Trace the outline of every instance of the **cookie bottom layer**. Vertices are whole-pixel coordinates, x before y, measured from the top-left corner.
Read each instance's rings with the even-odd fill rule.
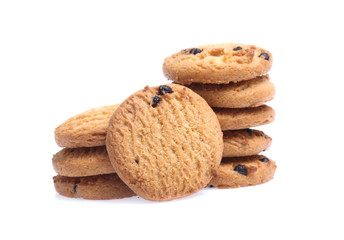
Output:
[[[208,185],[208,187],[227,188],[234,188],[257,185],[267,182],[273,178],[275,171],[277,167],[275,162],[262,155],[256,155],[254,156],[245,157],[227,158],[223,158],[223,159],[218,169],[215,173],[215,175]]]
[[[81,198],[93,200],[119,199],[124,198],[131,197],[136,195],[118,176],[117,174],[108,174],[106,175],[102,175],[83,177],[66,177],[58,175],[53,178],[56,191],[61,195],[72,198]]]

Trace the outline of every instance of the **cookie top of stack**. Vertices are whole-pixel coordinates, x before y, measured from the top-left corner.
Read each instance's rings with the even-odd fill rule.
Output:
[[[169,79],[182,84],[200,83],[225,84],[232,82],[237,82],[252,79],[267,73],[270,69],[273,61],[271,53],[264,49],[250,45],[228,43],[226,44],[214,44],[185,49],[165,59],[163,66],[164,75]]]

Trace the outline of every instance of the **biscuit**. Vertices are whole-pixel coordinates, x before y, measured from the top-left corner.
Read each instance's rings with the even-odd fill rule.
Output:
[[[270,123],[274,120],[275,116],[275,111],[270,107],[266,105],[256,107],[252,108],[231,108],[233,109],[225,108],[213,108],[217,116],[223,131],[228,130],[246,129],[247,128],[263,125]]]
[[[68,177],[56,175],[53,179],[55,188],[57,192],[61,195],[72,198],[81,198],[94,200],[117,199],[135,196],[135,193],[123,183],[123,181],[119,178],[117,174],[108,174],[106,175],[102,175],[82,177]]]
[[[249,129],[243,130],[226,131],[223,133],[224,145],[223,157],[233,157],[250,156],[255,155],[261,152],[266,150],[270,147],[272,140],[268,135],[261,131]]]
[[[256,185],[264,183],[272,179],[274,175],[277,166],[276,166],[275,162],[269,159],[262,155],[256,155],[254,156],[245,157],[229,158],[223,158],[222,162],[216,172],[216,175],[207,186],[213,187],[224,188],[235,188]]]
[[[113,173],[115,172],[109,160],[105,145],[100,147],[84,148],[64,148],[54,155],[52,160],[53,166],[58,175],[72,177],[77,177],[88,176]]]
[[[163,71],[165,76],[169,79],[182,84],[200,83],[221,84],[226,84],[230,82],[237,82],[252,79],[267,73],[270,69],[273,61],[271,53],[261,48],[250,45],[231,43],[227,43],[225,44],[218,44],[206,45],[195,48],[190,48],[183,50],[166,58],[163,64]]]
[[[206,100],[211,107],[232,108],[239,108],[254,107],[262,105],[266,102],[272,100],[274,96],[275,92],[275,88],[273,84],[269,79],[269,75],[263,75],[265,76],[258,77],[254,79],[243,81],[237,83],[221,84],[200,84],[194,83],[186,87],[188,87],[197,93]]]
[[[190,195],[204,188],[211,180],[213,171],[218,167],[221,161],[223,149],[223,135],[217,117],[205,100],[188,88],[175,84],[170,84],[157,87],[147,87],[133,94],[122,103],[111,117],[107,134],[107,140],[106,144],[110,160],[120,178],[137,194],[145,199],[157,201],[170,200]]]
[[[61,147],[71,148],[88,147],[104,146],[106,141],[106,133],[108,125],[109,120],[111,116],[118,106],[119,105],[113,105],[111,106],[106,106],[92,109],[72,117],[59,126],[55,130],[55,139],[57,144]]]

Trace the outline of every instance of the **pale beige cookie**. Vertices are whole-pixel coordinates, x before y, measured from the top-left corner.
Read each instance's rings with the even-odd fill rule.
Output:
[[[108,125],[109,120],[113,113],[119,105],[115,104],[117,105],[107,106],[92,109],[72,117],[59,126],[55,130],[55,139],[57,144],[61,147],[73,148],[86,147],[104,146],[106,141],[106,133]]]
[[[223,145],[222,132],[216,116],[205,100],[188,88],[175,84],[170,84],[157,87],[146,87],[130,96],[120,105],[111,118],[107,135],[107,148],[110,160],[120,178],[136,193],[143,198],[157,201],[170,200],[186,196],[197,192],[206,186],[212,178],[212,173],[220,163],[223,151]]]
[[[272,100],[274,96],[275,92],[275,88],[272,82],[270,82],[268,74],[254,79],[243,81],[237,83],[221,84],[200,84],[194,83],[187,86],[205,99],[211,107],[232,108],[239,108],[254,107],[262,105],[266,102]]]
[[[216,44],[200,46],[195,48],[191,48],[185,49],[171,56],[166,58],[163,64],[163,71],[165,76],[169,79],[182,84],[199,83],[222,84],[226,84],[230,82],[237,82],[252,79],[267,73],[270,69],[273,61],[271,53],[261,48],[252,45],[248,45],[233,43],[228,43],[226,44]]]
[[[261,152],[266,150],[270,147],[272,140],[268,135],[261,131],[249,129],[245,129],[243,130],[226,131],[223,133],[224,145],[223,157],[233,157],[250,156],[255,155]]]
[[[235,188],[248,186],[261,184],[271,180],[274,176],[275,171],[277,166],[276,166],[275,162],[262,155],[256,155],[254,156],[245,157],[229,158],[223,158],[219,168],[216,172],[216,175],[207,186],[213,187],[224,188]]]
[[[101,175],[82,177],[74,177],[56,176],[53,178],[56,191],[61,195],[72,198],[81,198],[95,200],[118,199],[130,197],[136,195],[131,189],[127,187],[119,177],[115,174],[109,174],[105,175]]]
[[[217,116],[223,131],[228,130],[246,129],[247,128],[258,126],[270,123],[274,120],[275,116],[275,111],[270,107],[266,105],[261,106],[252,108],[236,108],[231,109],[223,108],[213,108]]]
[[[90,176],[94,175],[107,174],[114,173],[115,172],[109,160],[105,145],[100,147],[84,148],[66,148],[61,150],[53,156],[52,162],[54,168],[58,175],[72,177]]]

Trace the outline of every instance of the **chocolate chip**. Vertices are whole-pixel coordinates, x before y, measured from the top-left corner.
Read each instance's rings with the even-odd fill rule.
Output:
[[[269,162],[269,159],[265,157],[260,159],[259,160],[259,161],[264,162]]]
[[[241,50],[242,50],[242,47],[241,46],[238,46],[232,50],[236,51]]]
[[[258,57],[259,57],[263,56],[265,60],[269,61],[270,57],[269,56],[266,52],[262,52]]]
[[[154,96],[152,100],[153,104],[152,102],[152,107],[155,108],[160,101],[161,100],[160,97],[156,96]]]
[[[162,85],[160,86],[159,87],[159,95],[164,95],[166,93],[173,93],[172,87],[171,89],[170,87],[166,85]]]
[[[237,165],[234,169],[234,171],[236,171],[241,174],[247,176],[247,170],[245,166],[243,165]]]
[[[249,134],[252,134],[253,132],[253,130],[248,128],[244,130]]]
[[[202,50],[198,48],[191,48],[189,52],[194,55],[201,53],[203,50]]]
[[[138,158],[137,160],[136,158],[135,161],[138,165],[139,161]]]
[[[74,149],[71,149],[70,152],[74,152]]]
[[[77,193],[77,189],[78,185],[76,183],[73,189],[73,194],[76,194]]]
[[[213,188],[215,186],[211,185],[210,184],[209,188]]]

